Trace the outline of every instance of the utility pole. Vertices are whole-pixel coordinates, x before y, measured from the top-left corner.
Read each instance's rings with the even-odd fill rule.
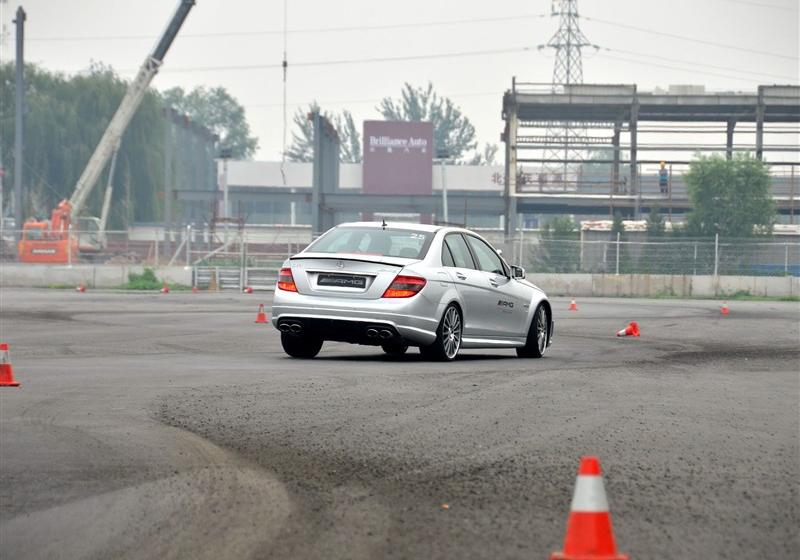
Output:
[[[15,85],[15,135],[14,164],[14,193],[15,225],[17,241],[20,241],[23,221],[23,208],[22,185],[23,174],[24,110],[24,25],[26,18],[25,12],[21,6],[17,9],[15,22],[16,26],[16,62]]]
[[[559,28],[546,45],[540,45],[539,48],[551,48],[555,50],[555,58],[552,81],[553,90],[560,86],[583,83],[582,60],[581,48],[593,46],[580,29],[577,0],[552,0],[550,16],[559,18]],[[565,191],[570,171],[570,160],[582,159],[582,153],[586,148],[587,139],[584,126],[579,123],[563,122],[549,122],[545,137],[545,159],[553,159],[553,163],[544,163],[542,173],[549,174],[561,173]]]
[[[0,66],[5,62],[5,44],[7,35],[5,23],[5,6],[8,0],[0,0]],[[3,149],[2,142],[0,140],[0,239],[5,225],[4,222],[5,218],[4,209],[4,181],[5,169],[3,165],[2,153]],[[5,116],[0,112],[0,120]]]

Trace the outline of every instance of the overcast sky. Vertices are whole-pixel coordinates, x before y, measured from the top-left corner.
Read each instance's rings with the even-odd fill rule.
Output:
[[[502,92],[510,86],[512,75],[523,81],[550,82],[554,55],[535,48],[549,39],[556,29],[557,19],[549,17],[550,0],[402,0],[288,0],[288,105],[290,114],[315,98],[327,110],[350,109],[358,121],[378,117],[374,108],[384,95],[397,95],[403,83],[424,84],[431,80],[439,92],[452,98],[475,125],[481,142],[499,143]],[[637,83],[644,90],[671,84],[702,84],[711,89],[750,91],[762,83],[798,83],[800,79],[800,0],[579,0],[582,30],[601,50],[587,49],[584,56],[584,82]],[[249,122],[260,143],[256,159],[279,160],[282,142],[282,60],[284,2],[267,0],[198,0],[153,84],[159,91],[174,86],[223,85],[245,106]],[[85,69],[93,60],[109,64],[126,78],[134,74],[177,6],[177,0],[28,0],[4,3],[3,23],[6,27],[3,61],[13,59],[13,13],[19,3],[28,12],[26,58],[46,68],[71,73]],[[458,56],[399,61],[312,65],[306,63],[447,54]],[[509,51],[481,55],[474,51]]]

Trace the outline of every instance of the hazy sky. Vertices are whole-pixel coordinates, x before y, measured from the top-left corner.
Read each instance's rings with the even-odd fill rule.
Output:
[[[549,17],[550,0],[451,0],[356,1],[288,0],[288,105],[290,113],[316,98],[325,110],[350,109],[358,121],[378,117],[374,108],[384,95],[397,95],[403,83],[424,84],[431,80],[439,92],[453,98],[475,125],[481,142],[500,142],[502,94],[515,74],[520,81],[549,82],[552,74],[553,54],[535,48],[549,39],[556,29],[557,19]],[[760,83],[798,83],[800,79],[800,0],[579,0],[582,30],[601,50],[587,49],[584,56],[584,82],[638,84],[642,90],[672,84],[703,84],[712,89],[751,91]],[[198,0],[152,86],[161,90],[178,85],[185,87],[223,85],[245,106],[249,123],[261,144],[256,159],[279,160],[282,141],[282,59],[284,2],[260,0]],[[112,65],[122,76],[130,77],[142,62],[177,5],[177,0],[28,0],[4,3],[5,43],[2,60],[13,60],[13,13],[20,3],[28,13],[26,58],[48,69],[73,73],[85,69],[92,60]],[[460,56],[399,61],[317,65],[308,63],[345,60],[447,54]],[[507,52],[475,55],[462,53],[498,50]]]

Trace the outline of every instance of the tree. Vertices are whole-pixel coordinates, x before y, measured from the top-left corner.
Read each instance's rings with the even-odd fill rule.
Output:
[[[539,246],[535,249],[534,260],[537,266],[537,272],[557,272],[566,273],[577,272],[580,267],[580,255],[579,234],[577,224],[569,217],[557,216],[542,227]]]
[[[465,163],[470,165],[494,165],[497,152],[498,152],[499,148],[497,144],[486,143],[482,152],[476,151],[472,158]]]
[[[775,207],[769,192],[770,179],[766,165],[750,154],[736,154],[732,159],[717,154],[709,156],[700,156],[691,163],[689,172],[684,175],[693,208],[688,217],[687,230],[691,236],[712,236],[717,235],[732,238],[746,238],[760,233],[767,234],[771,232],[775,219]]]
[[[389,97],[384,98],[377,107],[378,112],[387,120],[410,121],[429,121],[433,123],[435,153],[446,153],[449,159],[460,160],[469,151],[477,147],[476,135],[474,127],[449,98],[439,96],[433,89],[433,85],[429,82],[427,87],[414,87],[407,83],[403,86],[400,99],[395,100]]]
[[[315,100],[305,110],[301,108],[296,111],[292,119],[296,129],[292,133],[292,144],[285,154],[290,161],[308,162],[313,161],[313,124],[308,117],[311,113],[320,111],[319,105]],[[362,161],[361,140],[359,131],[350,112],[345,110],[340,114],[326,112],[322,114],[331,121],[340,138],[340,161],[355,163]]]
[[[46,216],[58,202],[71,196],[76,183],[127,89],[127,84],[108,67],[96,63],[85,73],[72,77],[50,72],[30,64],[26,66],[25,172],[23,186],[25,192],[23,213],[25,217]],[[161,99],[155,91],[149,89],[123,137],[118,158],[109,227],[119,227],[129,212],[142,221],[154,221],[159,219],[161,204],[156,194],[163,183],[163,152],[164,124]],[[13,64],[3,64],[0,69],[0,143],[5,147],[13,146],[14,122],[14,70]],[[7,201],[14,180],[13,152],[4,147],[3,154],[6,173],[4,184]],[[87,201],[87,213],[98,215],[104,190],[96,187]],[[126,193],[122,186],[124,177],[131,183],[131,208],[125,205]],[[105,174],[99,181],[104,184]]]
[[[250,135],[250,128],[246,120],[244,107],[222,87],[207,88],[200,86],[187,93],[180,87],[174,87],[163,92],[164,103],[182,113],[211,130],[220,137],[220,145],[231,149],[231,153],[234,158],[244,159],[252,157],[258,147],[258,139]]]
[[[663,217],[661,215],[657,205],[653,205],[650,210],[646,223],[646,230],[649,237],[659,237],[664,235],[666,229]]]

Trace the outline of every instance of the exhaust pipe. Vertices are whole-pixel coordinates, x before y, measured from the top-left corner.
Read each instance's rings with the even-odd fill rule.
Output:
[[[366,336],[370,338],[374,338],[378,336],[379,334],[377,330],[373,328],[370,328],[366,330]]]
[[[279,330],[284,333],[286,333],[290,332],[290,326],[286,323],[281,323],[283,324],[279,325]]]
[[[390,330],[386,329],[382,329],[380,332],[380,337],[383,339],[388,339],[393,337],[394,335],[393,334]]]
[[[296,334],[301,332],[303,329],[302,325],[295,323],[290,325],[291,332]]]

